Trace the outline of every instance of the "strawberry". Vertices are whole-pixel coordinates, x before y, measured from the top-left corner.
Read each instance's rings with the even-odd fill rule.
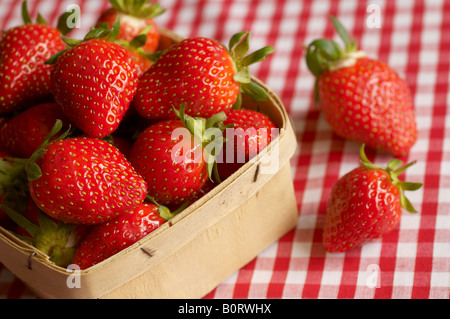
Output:
[[[249,32],[240,32],[233,36],[229,44],[230,50],[218,42],[202,37],[187,38],[165,50],[140,79],[134,100],[137,111],[141,116],[151,119],[171,119],[175,117],[171,108],[175,105],[186,104],[186,115],[208,118],[217,113],[230,111],[233,106],[239,106],[241,102],[240,94],[241,90],[255,99],[260,100],[268,99],[266,91],[250,79],[249,66],[254,63],[260,61],[273,52],[273,48],[269,46],[263,48],[245,56],[249,48]]]
[[[147,182],[149,194],[154,197],[156,201],[164,205],[176,206],[183,203],[202,189],[211,174],[215,158],[211,155],[206,159],[204,155],[206,145],[214,145],[205,132],[214,127],[224,118],[223,112],[207,121],[203,119],[190,117],[184,114],[184,104],[179,110],[180,119],[164,120],[149,127],[140,134],[132,147],[130,155],[130,161],[135,169]]]
[[[396,156],[404,156],[415,143],[417,136],[415,114],[410,91],[406,81],[399,76],[397,72],[382,62],[368,57],[363,51],[357,51],[357,45],[337,19],[331,17],[334,26],[345,44],[345,50],[335,41],[324,39],[315,40],[307,47],[306,61],[309,68],[316,78],[316,97],[320,103],[325,118],[335,133],[342,137],[359,142],[376,149],[381,149],[389,152]]]
[[[44,103],[32,107],[15,116],[6,123],[0,130],[0,140],[8,152],[15,157],[25,158],[29,158],[32,154],[41,144],[45,139],[56,122],[59,118],[67,128],[69,124],[69,121],[56,103]]]
[[[24,1],[22,7],[22,15],[25,24],[12,28],[5,32],[0,42],[0,114],[8,113],[28,107],[51,99],[50,84],[50,78],[51,66],[43,63],[57,52],[64,49],[65,45],[61,38],[60,32],[57,29],[47,25],[39,14],[38,23],[32,23],[26,7],[26,1]]]
[[[114,255],[132,245],[158,228],[176,215],[178,212],[171,213],[166,207],[152,203],[144,202],[126,213],[110,221],[95,226],[88,234],[82,242],[77,250],[72,263],[77,265],[82,269],[86,269]]]
[[[83,40],[74,40],[63,38],[71,48],[58,53],[51,58],[47,63],[54,64],[51,74],[51,86],[55,101],[62,109],[67,118],[88,136],[102,138],[112,133],[116,130],[129,107],[137,86],[136,66],[128,50],[113,42],[117,34],[119,23],[118,19],[112,29],[108,29],[104,26],[90,31]]]
[[[43,144],[32,156],[26,166],[29,182],[29,191],[38,208],[50,216],[65,223],[80,224],[97,224],[116,217],[141,203],[145,198],[147,191],[147,187],[142,177],[138,175],[130,164],[116,147],[105,141],[89,137],[79,137],[67,138],[65,133],[49,144],[47,139]],[[50,136],[61,127],[61,122],[58,122]]]
[[[410,212],[416,212],[410,201],[404,196],[404,191],[418,190],[423,184],[399,181],[398,176],[415,162],[403,166],[402,160],[392,159],[384,169],[370,162],[364,152],[364,144],[360,151],[361,157],[361,165],[343,176],[334,184],[327,204],[325,224],[323,234],[323,245],[328,252],[344,252],[364,244],[374,239],[379,238],[393,230],[399,222],[403,208]]]
[[[158,4],[150,4],[151,1],[147,0],[140,1],[128,0],[116,1],[118,0],[109,0],[113,7],[104,11],[97,20],[96,26],[98,27],[102,24],[107,23],[111,28],[118,16],[121,22],[120,29],[117,39],[130,42],[138,35],[143,34],[147,37],[142,48],[146,52],[154,53],[158,47],[160,35],[158,26],[154,19],[166,11]]]
[[[256,111],[244,109],[234,110],[227,113],[227,119],[222,123],[232,127],[225,130],[224,136],[226,140],[225,146],[222,150],[222,155],[217,158],[221,158],[217,165],[220,178],[223,180],[227,178],[264,149],[278,133],[276,124],[266,115]]]

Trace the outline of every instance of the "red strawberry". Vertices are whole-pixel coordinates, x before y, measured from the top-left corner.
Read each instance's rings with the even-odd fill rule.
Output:
[[[93,228],[82,242],[76,253],[72,263],[77,265],[82,269],[88,268],[110,257],[132,245],[158,228],[175,215],[175,213],[171,213],[167,208],[151,203],[142,203],[133,209],[113,220],[98,225]]]
[[[56,103],[46,103],[34,106],[17,115],[8,121],[0,130],[0,140],[9,153],[16,157],[25,158],[29,158],[32,154],[41,144],[45,139],[55,124],[56,120],[59,119],[68,127],[69,122],[59,107]]]
[[[118,16],[121,22],[120,26],[120,30],[118,35],[118,39],[130,42],[137,36],[145,33],[146,39],[143,49],[144,51],[154,53],[158,47],[160,35],[158,26],[154,19],[166,11],[157,4],[148,4],[152,1],[147,0],[143,1],[123,0],[125,1],[110,1],[113,7],[104,11],[98,19],[96,26],[99,27],[102,23],[107,23],[111,28]]]
[[[320,102],[324,116],[335,133],[342,137],[362,143],[374,148],[386,150],[397,156],[404,156],[415,143],[417,136],[417,132],[414,109],[411,94],[407,84],[395,71],[387,65],[377,60],[369,58],[361,51],[357,51],[357,46],[343,27],[336,19],[332,17],[333,24],[346,45],[345,51],[334,41],[326,39],[315,40],[309,45],[306,56],[307,65],[316,78],[316,96]]]
[[[88,136],[101,138],[110,134],[116,130],[129,107],[137,86],[136,66],[129,52],[121,46],[113,42],[119,22],[111,30],[103,28],[91,30],[83,40],[76,40],[64,39],[68,43],[74,47],[59,53],[53,57],[48,63],[54,63],[51,75],[52,91],[56,102],[62,109],[65,115],[81,130]]]
[[[395,228],[400,219],[403,207],[410,212],[416,212],[409,200],[404,195],[404,191],[418,189],[423,185],[419,183],[401,182],[397,176],[414,163],[403,166],[401,160],[395,159],[391,160],[385,169],[377,166],[370,162],[364,153],[364,144],[361,148],[361,166],[351,171],[339,179],[333,187],[327,206],[326,218],[323,236],[323,245],[328,252],[343,252],[362,245],[376,238],[380,238]]]
[[[149,192],[159,203],[166,205],[176,205],[185,201],[202,188],[208,176],[206,163],[201,159],[195,158],[195,154],[194,150],[202,148],[201,141],[186,140],[184,146],[191,151],[184,155],[187,157],[181,162],[173,161],[171,151],[180,140],[171,140],[172,131],[185,127],[180,120],[168,120],[156,124],[150,127],[140,134],[131,151],[130,160],[133,166],[141,176],[143,176],[147,183]]]
[[[206,124],[202,120],[184,116],[184,105],[180,109],[181,119],[165,120],[149,127],[139,135],[132,148],[130,156],[130,161],[135,169],[147,182],[149,194],[154,197],[156,201],[164,205],[180,205],[201,190],[212,170],[204,155],[204,147],[210,142],[204,134]],[[208,125],[212,128],[219,121],[210,121]],[[197,127],[200,132],[194,132]],[[212,156],[210,163],[214,161]]]
[[[50,78],[51,66],[43,63],[57,52],[64,49],[65,45],[58,30],[43,23],[42,16],[38,18],[39,23],[32,23],[27,11],[26,4],[24,0],[22,9],[24,24],[13,28],[5,32],[0,42],[0,114],[9,113],[13,111],[22,109],[51,99],[50,88]]]
[[[267,93],[258,85],[251,80],[248,66],[262,60],[273,51],[273,47],[265,47],[245,57],[249,47],[249,32],[241,32],[232,37],[229,45],[230,51],[219,43],[210,39],[199,37],[186,39],[166,50],[140,79],[134,101],[138,112],[141,116],[152,119],[172,119],[174,115],[171,108],[175,105],[186,104],[186,114],[206,118],[223,111],[227,112],[235,105],[240,103],[240,90],[256,99],[263,100],[267,99]]]
[[[224,138],[227,140],[222,150],[223,152],[217,165],[220,177],[223,180],[227,178],[261,151],[275,138],[278,133],[276,124],[266,115],[256,111],[250,110],[243,109],[239,110],[233,110],[227,114],[227,119],[222,123],[232,127],[225,130]]]
[[[135,171],[118,149],[105,141],[88,137],[78,137],[65,139],[63,134],[58,140],[44,147],[33,154],[31,161],[27,166],[30,193],[37,206],[48,215],[63,222],[77,224],[98,224],[118,216],[141,203],[145,197],[148,190],[144,180]]]

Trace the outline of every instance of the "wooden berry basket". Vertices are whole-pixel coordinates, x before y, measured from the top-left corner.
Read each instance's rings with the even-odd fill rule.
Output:
[[[25,283],[39,296],[43,298],[187,298],[201,298],[232,274],[254,258],[263,250],[296,226],[298,215],[289,160],[294,154],[297,144],[293,126],[280,99],[257,79],[253,79],[269,91],[270,100],[263,102],[255,102],[244,96],[242,105],[248,108],[256,108],[271,117],[280,129],[279,136],[255,158],[203,197],[160,228],[127,249],[86,270],[72,272],[51,263],[46,255],[22,241],[0,226],[0,262]],[[166,46],[170,43],[179,41],[180,37],[166,30],[162,30],[162,44]],[[264,169],[270,157],[278,162],[275,171],[269,174]]]

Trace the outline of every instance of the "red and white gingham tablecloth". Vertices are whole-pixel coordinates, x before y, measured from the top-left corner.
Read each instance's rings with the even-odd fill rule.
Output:
[[[265,250],[255,259],[229,277],[204,298],[290,299],[294,298],[357,299],[448,299],[450,290],[450,40],[450,0],[411,1],[357,0],[334,1],[328,0],[161,0],[160,4],[168,10],[156,20],[160,26],[168,28],[185,37],[199,35],[213,38],[226,43],[233,33],[244,30],[252,30],[251,50],[270,44],[277,50],[269,59],[252,67],[252,73],[263,81],[280,96],[295,124],[299,148],[292,160],[292,171],[299,213],[297,227]],[[425,184],[421,190],[408,194],[419,214],[404,213],[397,228],[386,236],[347,253],[330,254],[324,251],[321,241],[326,204],[332,185],[338,178],[358,165],[358,144],[342,139],[334,134],[313,102],[312,93],[314,81],[304,62],[304,46],[314,39],[321,37],[337,37],[328,18],[330,14],[338,17],[358,41],[361,49],[387,63],[405,77],[413,93],[418,126],[418,139],[406,160],[418,160],[406,173],[405,179]],[[32,18],[39,11],[51,24],[55,24],[58,16],[71,4],[79,5],[81,12],[81,28],[74,33],[76,37],[83,36],[101,11],[108,7],[108,0],[28,0]],[[0,298],[36,298],[19,280],[0,264]],[[0,31],[21,24],[20,7],[22,0],[0,0]],[[389,155],[380,152],[373,155],[376,162],[383,164],[390,159]]]

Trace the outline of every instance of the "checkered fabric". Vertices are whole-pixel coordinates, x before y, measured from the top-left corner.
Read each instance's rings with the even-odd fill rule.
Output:
[[[226,43],[233,33],[243,30],[252,30],[251,50],[272,44],[277,51],[265,61],[252,67],[251,71],[280,96],[295,125],[299,147],[291,162],[299,215],[297,227],[258,255],[254,260],[233,274],[204,298],[279,298],[400,299],[448,299],[450,290],[450,75],[450,1],[444,0],[417,1],[357,0],[336,1],[331,0],[161,0],[160,4],[168,10],[155,20],[161,25],[185,37],[199,35],[213,38]],[[328,18],[330,14],[336,16],[356,38],[361,49],[387,63],[405,77],[413,93],[418,126],[418,139],[405,161],[417,160],[417,164],[410,168],[404,176],[405,180],[424,183],[423,189],[408,195],[419,214],[405,213],[396,229],[382,238],[346,253],[326,253],[321,243],[326,203],[332,187],[338,178],[358,165],[359,145],[335,136],[314,103],[312,92],[314,80],[304,61],[304,48],[311,40],[321,37],[337,37]],[[81,10],[81,29],[76,31],[75,36],[83,36],[101,11],[108,7],[108,1],[68,0],[64,1],[44,0],[28,0],[32,18],[38,11],[52,24],[69,4],[78,4]],[[0,264],[0,298],[36,298],[20,281]],[[0,29],[4,30],[21,23],[20,10],[21,0],[0,0]],[[390,158],[388,154],[373,151],[372,155],[375,162],[385,164]]]

